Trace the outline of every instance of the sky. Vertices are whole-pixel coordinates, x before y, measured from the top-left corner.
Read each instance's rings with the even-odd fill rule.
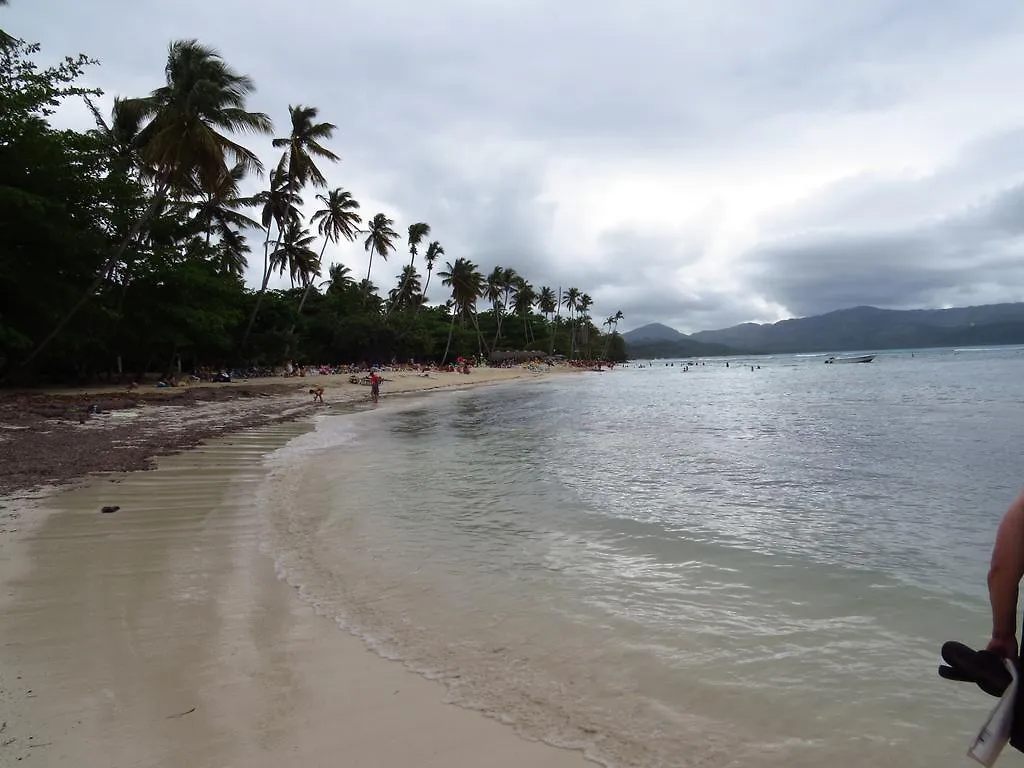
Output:
[[[322,167],[331,185],[351,190],[367,217],[382,210],[401,233],[413,222],[428,221],[450,260],[466,256],[487,272],[497,264],[514,268],[535,286],[576,287],[592,296],[596,320],[622,310],[621,331],[658,321],[687,332],[808,315],[864,304],[893,308],[954,306],[1024,300],[1024,96],[1018,83],[1024,67],[1024,4],[1016,0],[546,0],[293,0],[286,4],[257,0],[15,0],[0,12],[0,28],[43,46],[44,59],[82,52],[101,60],[87,80],[111,97],[141,95],[160,85],[169,41],[196,37],[257,82],[249,107],[272,116],[278,136],[287,134],[289,104],[313,105],[338,128],[330,145],[343,161]],[[360,242],[327,247],[325,263],[345,263],[358,278],[366,275],[367,257]],[[387,292],[408,256],[404,243],[386,263],[375,260],[371,279]],[[85,108],[74,102],[58,118],[78,128],[92,125]],[[244,141],[271,166],[278,158],[267,137]],[[263,251],[254,236],[248,282],[258,283]],[[445,290],[435,278],[428,298],[443,302]]]

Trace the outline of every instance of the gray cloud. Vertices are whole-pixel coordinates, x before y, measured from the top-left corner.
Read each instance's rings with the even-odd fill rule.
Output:
[[[765,246],[750,255],[744,266],[749,278],[799,315],[810,315],[856,304],[868,304],[896,308],[962,303],[982,303],[1021,298],[1024,279],[1024,182],[947,217],[888,232],[829,232],[809,235]]]
[[[384,209],[403,231],[413,221],[427,220],[451,259],[466,255],[487,271],[497,263],[514,267],[538,285],[577,286],[595,296],[595,317],[623,309],[626,329],[655,319],[687,331],[867,303],[896,307],[1018,299],[1024,289],[1020,252],[1024,163],[1024,111],[1015,98],[1015,74],[1024,63],[1017,37],[1024,28],[1024,6],[1011,0],[972,5],[956,0],[866,0],[860,3],[822,3],[817,0],[725,0],[712,4],[567,0],[559,3],[530,0],[382,0],[372,3],[295,0],[284,13],[279,5],[245,0],[180,0],[172,5],[122,0],[16,0],[0,13],[0,27],[43,44],[48,57],[85,50],[103,61],[89,79],[112,95],[145,93],[159,82],[168,41],[198,36],[259,85],[252,106],[270,113],[284,131],[287,104],[315,104],[338,128],[335,144],[344,162],[327,170],[330,181],[354,191],[368,214]],[[327,257],[365,273],[366,258],[358,243],[327,250]],[[387,288],[404,260],[401,249],[388,263],[374,263],[373,280]],[[87,126],[88,113],[72,106],[60,118]],[[269,141],[256,146],[270,162]]]

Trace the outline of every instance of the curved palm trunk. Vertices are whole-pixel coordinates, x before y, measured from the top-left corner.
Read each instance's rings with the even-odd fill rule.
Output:
[[[168,190],[165,186],[156,190],[154,196],[145,212],[132,227],[116,249],[97,272],[96,276],[84,293],[47,336],[41,341],[27,358],[18,365],[19,370],[25,368],[52,343],[72,319],[100,288],[132,242],[140,236],[145,226],[151,222],[166,200]]]
[[[428,276],[422,292],[423,296],[425,300],[427,294],[427,290],[429,286],[430,279],[432,275],[432,269],[428,267]],[[423,303],[421,300],[420,305],[421,303],[421,307]]]
[[[501,328],[503,316],[503,312],[499,311],[498,302],[496,302],[493,306],[496,322],[496,333],[491,346],[492,349],[496,348],[498,342],[501,336]]]
[[[453,311],[450,323],[449,332],[447,341],[445,351],[442,358],[441,364],[443,365],[447,358],[448,352],[449,352],[453,334],[454,325],[456,313]]]
[[[475,309],[472,314],[473,322],[477,332],[478,342],[478,355],[483,356],[484,343],[482,333],[479,326],[477,314]]]
[[[268,286],[270,275],[269,252],[269,244],[270,240],[269,229],[265,243],[265,259],[263,277],[261,287],[257,297],[257,300],[249,319],[246,330],[243,336],[240,346],[240,351],[243,352],[250,336],[256,318],[261,307],[262,301]]]
[[[306,284],[297,309],[295,318],[289,330],[288,337],[288,342],[286,346],[285,355],[286,359],[290,356],[291,350],[291,346],[294,341],[294,337],[297,326],[298,319],[301,315],[309,294],[313,286],[314,282],[312,275],[306,278]],[[318,258],[318,265],[322,263],[322,259],[325,252],[328,241],[325,237],[321,252]]]

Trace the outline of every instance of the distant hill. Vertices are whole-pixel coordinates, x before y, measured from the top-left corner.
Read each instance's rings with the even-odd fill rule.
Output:
[[[633,358],[705,357],[735,354],[736,350],[719,343],[698,341],[669,327],[659,323],[652,323],[622,334],[628,355]]]
[[[672,342],[684,340],[687,336],[676,330],[660,323],[652,323],[622,334],[624,341],[628,344],[635,344],[655,342]]]
[[[888,310],[865,306],[840,310],[818,316],[790,319],[771,324],[747,323],[724,329],[698,332],[687,338],[706,344],[715,344],[765,353],[817,352],[949,346],[1024,344],[1024,302],[935,310]]]

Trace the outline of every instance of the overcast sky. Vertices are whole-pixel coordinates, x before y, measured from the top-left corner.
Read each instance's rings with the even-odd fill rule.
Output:
[[[338,129],[332,145],[344,161],[325,170],[331,184],[351,189],[367,214],[386,211],[402,231],[413,221],[428,221],[451,259],[468,256],[486,272],[496,264],[514,267],[538,287],[575,285],[595,298],[594,317],[624,311],[623,330],[656,320],[688,332],[748,321],[771,321],[861,304],[901,308],[1022,300],[1024,291],[1024,4],[1018,0],[447,0],[173,0],[13,0],[0,14],[0,28],[43,44],[46,57],[84,51],[102,61],[89,80],[112,95],[140,96],[160,84],[169,40],[196,36],[258,82],[251,106],[274,117],[277,136],[286,134],[288,104],[314,104]],[[343,245],[326,253],[364,276],[367,262],[360,245]],[[407,255],[404,247],[386,263],[374,264],[373,281],[387,290]],[[86,126],[89,116],[77,105],[61,119]],[[276,158],[267,141],[248,139],[270,165]],[[435,279],[430,298],[444,298]]]

